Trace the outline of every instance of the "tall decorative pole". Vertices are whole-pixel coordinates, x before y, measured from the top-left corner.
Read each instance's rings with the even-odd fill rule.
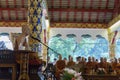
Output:
[[[30,31],[31,36],[32,36],[41,40],[42,26],[42,0],[28,0],[28,20]],[[41,46],[39,42],[35,40],[34,41],[31,37],[30,40],[30,46],[32,51],[40,52],[41,49],[40,48]]]
[[[110,51],[109,49],[110,57],[113,58],[115,57],[115,39],[118,32],[117,31],[113,32],[112,33],[110,29],[108,29],[108,35],[109,43],[109,47]]]

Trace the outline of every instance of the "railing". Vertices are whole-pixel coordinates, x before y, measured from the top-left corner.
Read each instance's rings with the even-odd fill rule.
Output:
[[[107,75],[104,74],[100,75],[82,75],[85,80],[120,80],[120,75]]]
[[[15,63],[15,55],[13,51],[9,50],[0,50],[0,64],[11,64]]]

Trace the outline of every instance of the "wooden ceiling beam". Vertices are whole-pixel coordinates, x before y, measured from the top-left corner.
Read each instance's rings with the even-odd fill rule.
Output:
[[[110,0],[107,0],[106,5],[106,9],[108,9],[109,1]]]
[[[24,0],[20,0],[23,2],[21,2],[22,4],[22,8],[24,8]]]
[[[99,7],[98,7],[100,10],[101,6],[102,0],[99,0]]]
[[[15,12],[16,20],[18,20],[18,11],[16,9]],[[17,0],[14,0],[14,7],[17,8],[16,1]]]
[[[106,22],[106,18],[107,12],[104,12],[103,22]]]
[[[2,20],[2,22],[27,22],[27,20]]]
[[[74,19],[72,20],[76,21],[76,18],[77,14],[78,13],[74,12]],[[78,4],[78,0],[76,0],[75,5],[76,3],[75,8],[77,8]]]
[[[66,21],[69,21],[69,12],[67,10],[66,17]],[[68,6],[66,7],[70,8],[70,0],[68,0]]]
[[[8,2],[8,0],[6,0],[6,7],[8,8],[9,7]]]
[[[100,22],[76,22],[72,21],[74,22],[62,21],[49,21],[52,23],[50,24],[55,23],[83,23],[96,24],[106,24],[108,23]]]
[[[23,11],[22,10],[23,14],[23,20],[25,20],[25,13],[27,12]]]
[[[99,12],[97,12],[96,21],[97,22],[99,22]]]
[[[71,12],[73,11],[74,12],[113,12],[113,9],[74,9],[70,8],[72,9],[68,8],[70,9],[64,8],[48,8],[48,11],[55,11],[68,12],[66,11]]]
[[[0,8],[0,10],[19,10],[17,11],[22,10],[28,11],[27,10],[27,8]]]
[[[0,11],[1,19],[2,20],[3,20],[3,16],[2,11]]]
[[[85,8],[86,0],[83,0],[83,4],[82,8]]]
[[[84,12],[82,10],[81,15],[81,22],[84,22]]]
[[[15,10],[16,20],[18,20],[18,12],[19,11]]]
[[[90,5],[90,9],[92,9],[93,1],[94,0],[91,0]]]
[[[76,0],[75,3],[76,4],[75,7],[76,9],[78,5],[78,0]]]
[[[91,12],[89,12],[88,17],[89,15],[88,21],[91,21]],[[94,0],[91,0],[90,5],[90,9],[92,9],[93,1]]]
[[[120,3],[119,5],[119,0],[115,0],[114,5],[113,18],[116,17],[119,12],[119,7]]]
[[[16,0],[14,0],[14,7],[16,8],[17,7],[16,2]]]
[[[10,11],[11,10],[8,10],[8,19],[11,20],[10,14],[11,16]]]
[[[54,0],[51,0],[51,5],[55,5],[54,4]],[[53,6],[51,7],[54,8]]]
[[[61,14],[63,13],[59,12],[59,21],[61,21]],[[60,5],[59,8],[62,8],[62,0],[58,0],[60,1]]]
[[[86,21],[88,22],[81,21],[73,22],[75,21],[69,22],[71,21],[57,21],[53,20],[55,21],[50,20],[51,25],[53,23],[92,23],[93,24],[97,23],[102,24],[108,24],[105,22],[96,22]]]

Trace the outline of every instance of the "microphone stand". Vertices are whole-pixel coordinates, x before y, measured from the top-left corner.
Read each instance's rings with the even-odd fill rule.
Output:
[[[47,59],[46,63],[47,65],[45,71],[47,70],[48,64],[48,51],[49,49],[55,53],[59,55],[59,53],[58,53],[51,48],[40,40],[41,39],[36,38],[32,36],[29,36],[33,39],[36,40],[46,47],[47,47]],[[48,76],[48,75],[47,74],[47,76]]]

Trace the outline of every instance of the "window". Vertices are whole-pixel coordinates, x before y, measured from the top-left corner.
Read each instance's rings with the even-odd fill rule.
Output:
[[[117,39],[116,41],[115,52],[115,54],[116,52],[115,57],[118,58],[120,57],[120,39]]]
[[[13,46],[12,43],[9,38],[9,34],[7,33],[1,33],[0,36],[0,50],[7,49],[13,50]]]

